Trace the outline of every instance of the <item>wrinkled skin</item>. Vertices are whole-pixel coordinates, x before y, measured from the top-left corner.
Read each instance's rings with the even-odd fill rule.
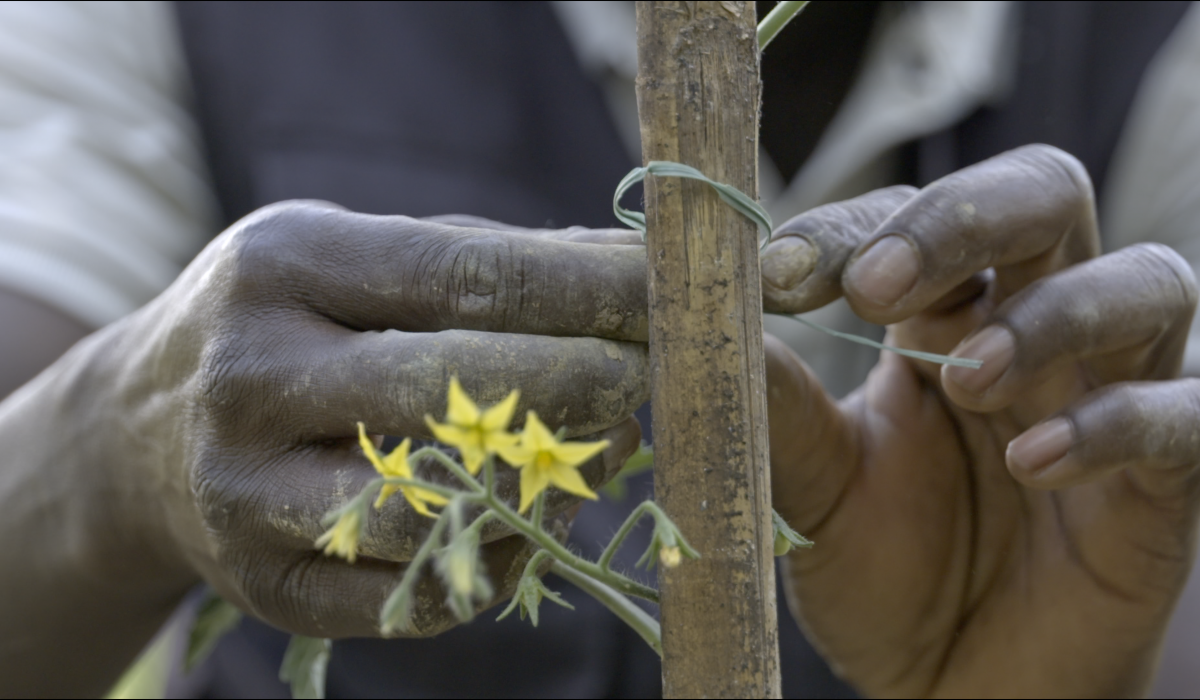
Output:
[[[522,391],[516,416],[535,409],[549,426],[613,443],[581,470],[592,487],[607,481],[639,444],[640,428],[630,416],[647,398],[645,256],[632,231],[521,231],[475,218],[447,217],[453,223],[354,214],[328,204],[301,202],[269,207],[246,218],[216,239],[163,295],[137,314],[88,338],[0,409],[0,443],[11,456],[0,478],[0,546],[8,562],[36,562],[32,573],[7,562],[0,586],[7,598],[0,606],[0,694],[102,694],[185,592],[202,579],[247,611],[282,629],[315,636],[378,636],[381,606],[433,523],[396,496],[374,515],[354,566],[313,549],[323,517],[376,476],[357,445],[357,420],[377,435],[429,437],[423,416],[443,417],[452,374],[482,406],[499,401],[514,387]],[[485,564],[501,601],[510,595],[532,550],[524,538],[493,526],[483,532]],[[413,622],[416,634],[435,634],[455,624],[439,582],[430,576],[419,586]],[[545,511],[563,537],[566,512],[579,500],[554,490]],[[519,472],[500,466],[497,488],[516,505]],[[46,651],[55,659],[72,658],[72,674],[52,675]],[[451,481],[429,465],[426,474]]]
[[[767,343],[773,490],[776,507],[817,546],[789,555],[787,585],[793,610],[820,649],[844,676],[869,696],[1127,696],[1146,692],[1168,619],[1192,565],[1197,513],[1196,463],[1200,455],[1200,383],[1177,377],[1198,292],[1191,269],[1178,255],[1159,245],[1138,245],[1100,257],[1090,181],[1077,160],[1049,147],[1026,147],[974,166],[917,191],[899,187],[807,213],[783,225],[764,259],[766,309],[801,313],[843,295],[860,317],[887,325],[891,344],[984,360],[981,370],[942,367],[885,354],[862,388],[839,403],[829,398],[798,357],[777,341]]]
[[[861,391],[835,403],[789,349],[767,338],[774,500],[781,513],[818,546],[790,555],[788,585],[794,612],[835,667],[865,693],[887,695],[1125,695],[1145,691],[1170,611],[1189,571],[1196,518],[1197,386],[1176,378],[1197,289],[1188,266],[1168,249],[1142,245],[1099,258],[1090,183],[1078,162],[1053,149],[1031,146],[964,171],[920,191],[897,187],[813,211],[785,224],[763,259],[766,308],[797,313],[845,296],[859,315],[888,325],[892,343],[986,360],[981,371],[946,369],[885,354]],[[356,420],[377,434],[425,436],[424,414],[441,415],[451,373],[484,405],[522,388],[520,414],[534,408],[549,423],[613,439],[612,448],[584,469],[590,484],[604,482],[637,444],[638,428],[627,417],[647,396],[645,251],[627,232],[522,230],[460,216],[431,221],[354,214],[322,203],[294,203],[263,209],[222,234],[161,297],[133,316],[86,339],[0,406],[0,553],[1,694],[98,695],[106,689],[192,585],[203,579],[248,611],[286,630],[324,636],[376,635],[379,608],[429,524],[395,497],[373,520],[356,566],[314,551],[321,516],[374,475],[354,446]],[[530,552],[521,540],[495,528],[486,538],[487,568],[503,598]],[[419,631],[431,635],[453,624],[432,579],[419,590]],[[575,501],[559,496],[551,509],[561,519]],[[515,494],[515,473],[502,471],[506,493]]]

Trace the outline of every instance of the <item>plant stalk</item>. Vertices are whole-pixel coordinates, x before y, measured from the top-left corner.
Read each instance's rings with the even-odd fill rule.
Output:
[[[808,0],[789,0],[777,4],[759,24],[757,28],[758,50],[763,51],[786,25],[800,13],[808,3]]]

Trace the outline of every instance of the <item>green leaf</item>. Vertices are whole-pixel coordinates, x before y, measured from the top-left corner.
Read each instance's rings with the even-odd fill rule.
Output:
[[[782,556],[795,548],[807,548],[812,547],[814,543],[801,535],[791,528],[778,512],[772,509],[772,520],[774,532],[774,550],[775,556]]]
[[[104,696],[105,700],[119,700],[164,697],[167,684],[176,654],[174,641],[177,637],[176,632],[182,632],[179,628],[187,620],[180,620],[158,635],[156,639],[122,675],[116,685]]]
[[[222,636],[236,627],[242,619],[242,613],[237,607],[226,601],[211,589],[206,589],[205,595],[198,608],[196,616],[189,634],[188,644],[184,660],[184,672],[190,672],[209,656]]]
[[[619,471],[600,491],[613,500],[620,502],[628,496],[627,480],[630,478],[653,468],[653,447],[642,442],[636,452],[627,459]]]
[[[331,652],[331,640],[293,635],[285,653],[280,670],[280,680],[290,685],[293,699],[323,699],[325,695],[325,684],[327,667]]]

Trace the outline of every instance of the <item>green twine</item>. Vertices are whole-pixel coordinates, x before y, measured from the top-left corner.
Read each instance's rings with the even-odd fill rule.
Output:
[[[645,213],[625,209],[619,205],[620,198],[635,184],[642,181],[648,175],[685,178],[704,182],[714,188],[720,198],[740,213],[756,223],[761,235],[760,250],[770,243],[773,224],[769,215],[763,207],[744,193],[729,185],[712,180],[696,169],[683,164],[667,161],[651,161],[646,166],[635,168],[620,181],[614,194],[613,203],[614,213],[620,221],[641,232],[644,240],[646,232]],[[891,346],[857,335],[837,331],[801,317],[784,314],[777,314],[791,318],[810,327],[835,337],[913,358],[936,363],[977,369],[983,365],[981,361],[906,349]]]
[[[761,248],[770,242],[773,225],[771,218],[764,208],[751,198],[739,190],[729,185],[717,182],[707,177],[695,168],[680,163],[665,161],[650,161],[646,166],[635,168],[622,179],[618,185],[613,198],[613,207],[615,216],[627,225],[641,232],[644,240],[646,232],[645,213],[624,209],[619,203],[621,197],[634,185],[644,180],[647,175],[691,179],[703,182],[714,188],[720,198],[740,213],[757,224],[762,238]]]
[[[901,348],[884,344],[864,337],[835,330],[796,315],[786,314],[771,314],[791,319],[835,337],[916,359],[942,364],[978,369],[984,364],[981,360],[962,358],[956,358],[945,355]]]

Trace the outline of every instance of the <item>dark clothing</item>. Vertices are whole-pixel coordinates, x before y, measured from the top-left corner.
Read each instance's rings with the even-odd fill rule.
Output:
[[[1021,3],[1017,76],[1012,93],[1002,105],[983,108],[954,128],[922,140],[918,145],[913,184],[924,185],[951,172],[1018,146],[1038,142],[1056,146],[1078,157],[1091,173],[1099,197],[1103,196],[1109,164],[1145,69],[1192,3],[1188,2],[1079,2],[1059,1]]]
[[[356,211],[417,216],[462,212],[524,226],[615,226],[609,198],[617,182],[632,167],[598,89],[584,73],[548,4],[536,2],[480,3],[184,3],[177,8],[196,93],[196,107],[226,223],[275,200],[299,198],[329,199]],[[1006,105],[981,110],[957,127],[908,148],[909,180],[919,184],[1006,149],[1036,140],[1058,145],[1080,156],[1100,182],[1144,68],[1189,3],[1047,2],[1023,8],[1018,86]],[[659,694],[659,661],[644,643],[598,604],[560,580],[550,581],[577,609],[543,605],[538,630],[514,616],[499,624],[486,614],[468,626],[428,640],[346,640],[335,643],[328,679],[329,698],[434,696],[649,697]],[[857,62],[879,3],[814,3],[808,37],[803,16],[779,38],[764,60],[764,142],[789,176],[800,166],[855,75],[853,66],[806,71],[805,61]],[[218,649],[192,682],[204,697],[287,697],[276,677],[287,635],[248,619]],[[784,697],[851,695],[816,656],[780,605]],[[651,484],[642,478],[624,503],[603,502],[583,508],[572,533],[572,546],[593,558],[633,504],[648,496]],[[644,534],[627,545],[626,568],[633,568]],[[824,28],[840,10],[846,17],[841,36]],[[788,123],[805,125],[794,143],[787,138]],[[806,50],[817,37],[830,42],[828,50]]]

